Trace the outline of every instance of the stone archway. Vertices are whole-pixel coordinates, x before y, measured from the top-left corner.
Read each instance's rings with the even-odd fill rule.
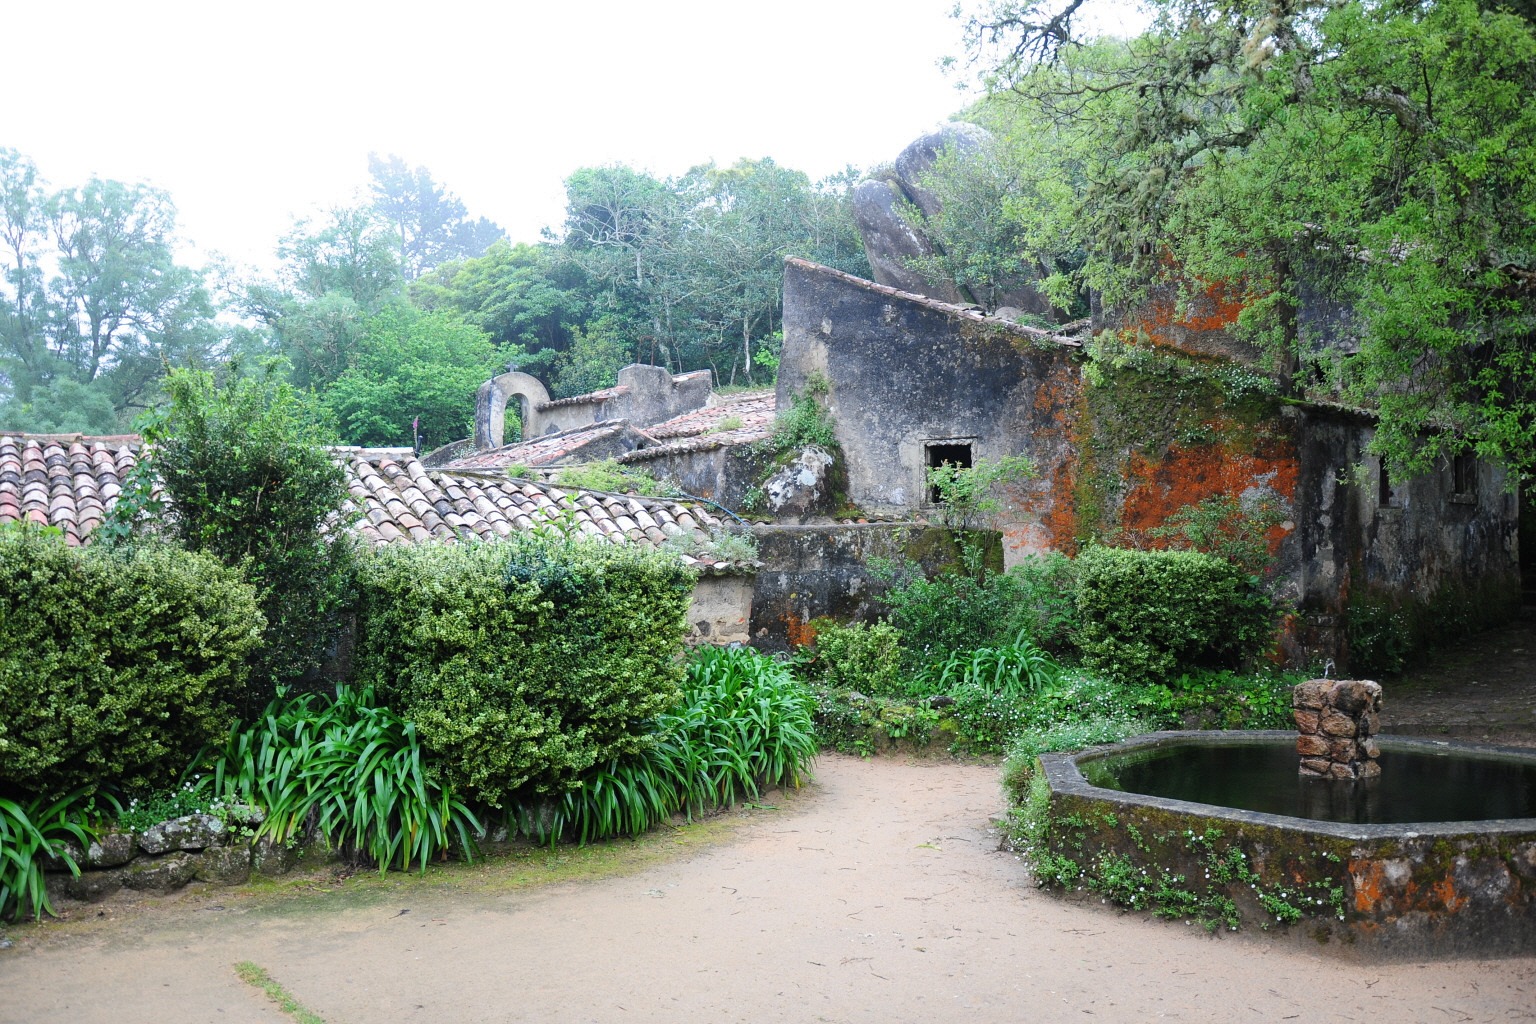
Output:
[[[474,445],[480,450],[499,448],[504,445],[506,408],[510,400],[517,399],[515,409],[520,416],[522,424],[522,436],[526,438],[538,436],[539,408],[551,400],[545,385],[530,374],[514,371],[493,378],[481,386],[477,395]]]

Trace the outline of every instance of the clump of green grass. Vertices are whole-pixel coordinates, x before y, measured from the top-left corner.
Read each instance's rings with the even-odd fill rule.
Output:
[[[614,759],[583,778],[579,784],[551,803],[524,803],[516,809],[518,829],[551,844],[567,837],[584,843],[614,836],[638,834],[680,812],[689,815],[758,795],[766,788],[800,785],[819,746],[812,727],[812,698],[783,665],[748,648],[703,648],[694,653],[688,665],[681,707],[656,719],[651,744],[636,756]]]
[[[281,693],[254,724],[235,727],[198,784],[226,800],[259,807],[266,813],[255,834],[283,844],[297,840],[311,814],[326,844],[369,859],[381,870],[421,868],[455,842],[466,857],[473,857],[475,835],[483,831],[479,821],[464,802],[432,781],[414,725],[385,707],[374,706],[371,692],[342,691],[333,701],[318,701],[312,694],[292,699]]]
[[[14,919],[27,915],[39,920],[43,913],[54,914],[45,886],[44,864],[51,857],[56,857],[76,876],[80,869],[67,848],[71,841],[83,848],[91,841],[92,831],[85,823],[81,803],[87,793],[81,790],[52,802],[39,798],[25,803],[0,797],[0,916]]]

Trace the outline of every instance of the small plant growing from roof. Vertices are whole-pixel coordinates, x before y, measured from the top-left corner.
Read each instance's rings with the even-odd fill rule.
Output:
[[[562,487],[620,493],[635,493],[646,496],[667,497],[676,496],[679,492],[672,484],[658,480],[645,471],[622,466],[613,459],[606,459],[588,463],[564,467],[558,471],[555,482]]]
[[[677,553],[739,565],[755,565],[758,560],[757,542],[749,531],[738,529],[721,529],[709,534],[694,532],[681,534],[668,538],[664,547]]]
[[[744,425],[743,419],[739,416],[732,415],[724,418],[717,424],[706,432],[711,434],[722,433],[739,429]]]

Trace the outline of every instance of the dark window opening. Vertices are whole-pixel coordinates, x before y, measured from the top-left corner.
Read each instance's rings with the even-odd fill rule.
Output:
[[[1382,507],[1392,506],[1394,494],[1391,484],[1386,460],[1382,457],[1379,461],[1378,492],[1378,504]]]
[[[968,470],[973,467],[972,445],[969,443],[945,442],[943,443],[931,443],[926,446],[926,454],[925,471],[947,465]],[[928,489],[928,501],[933,504],[939,504],[941,497],[938,487],[930,485]]]
[[[1462,498],[1471,498],[1477,491],[1477,469],[1475,456],[1470,453],[1460,453],[1451,458],[1452,491],[1454,496]]]

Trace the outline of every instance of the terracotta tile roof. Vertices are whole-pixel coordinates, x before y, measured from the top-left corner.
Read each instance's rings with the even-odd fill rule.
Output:
[[[347,471],[348,488],[359,517],[354,529],[371,544],[501,537],[552,522],[568,523],[582,535],[655,546],[688,534],[699,540],[721,529],[722,522],[701,507],[678,501],[562,488],[494,474],[425,469],[409,448],[376,449],[339,447],[332,450]],[[69,544],[83,544],[117,499],[128,470],[135,464],[139,439],[134,436],[108,437],[0,435],[0,522],[26,519],[63,529]],[[718,559],[680,555],[684,562],[703,572],[729,572],[744,568]]]
[[[447,470],[504,468],[518,465],[532,467],[549,465],[570,457],[594,442],[614,437],[630,429],[626,420],[607,421],[581,426],[458,458],[444,464],[441,468]]]
[[[0,435],[0,522],[23,520],[60,528],[71,546],[83,543],[115,503],[127,474],[136,463],[137,436],[86,437],[79,435]]]
[[[772,432],[776,403],[775,392],[765,391],[725,397],[720,403],[689,412],[647,429],[646,433],[662,443],[617,456],[616,461],[629,464],[643,462],[675,454],[708,450],[755,442],[767,438]],[[733,418],[740,419],[740,425],[729,430],[719,430],[720,425]]]
[[[953,317],[1000,330],[1037,342],[1046,342],[1079,349],[1082,345],[1081,339],[1070,336],[1066,331],[1087,328],[1087,321],[1077,321],[1052,331],[987,316],[975,310],[883,285],[797,257],[786,257],[785,263],[797,268],[837,279],[871,292],[925,306]]]
[[[718,402],[683,414],[647,428],[647,433],[658,439],[699,435],[714,430],[727,419],[737,418],[742,421],[741,429],[771,424],[775,411],[776,399],[774,390],[764,390],[719,397]]]
[[[659,547],[671,538],[692,535],[699,539],[721,529],[723,522],[700,507],[672,500],[571,489],[492,473],[426,469],[414,457],[387,452],[378,455],[365,449],[348,452],[349,489],[361,517],[355,529],[373,544],[501,537],[553,523],[567,523],[582,535]],[[679,555],[686,564],[705,572],[731,571],[739,567],[716,558]]]

